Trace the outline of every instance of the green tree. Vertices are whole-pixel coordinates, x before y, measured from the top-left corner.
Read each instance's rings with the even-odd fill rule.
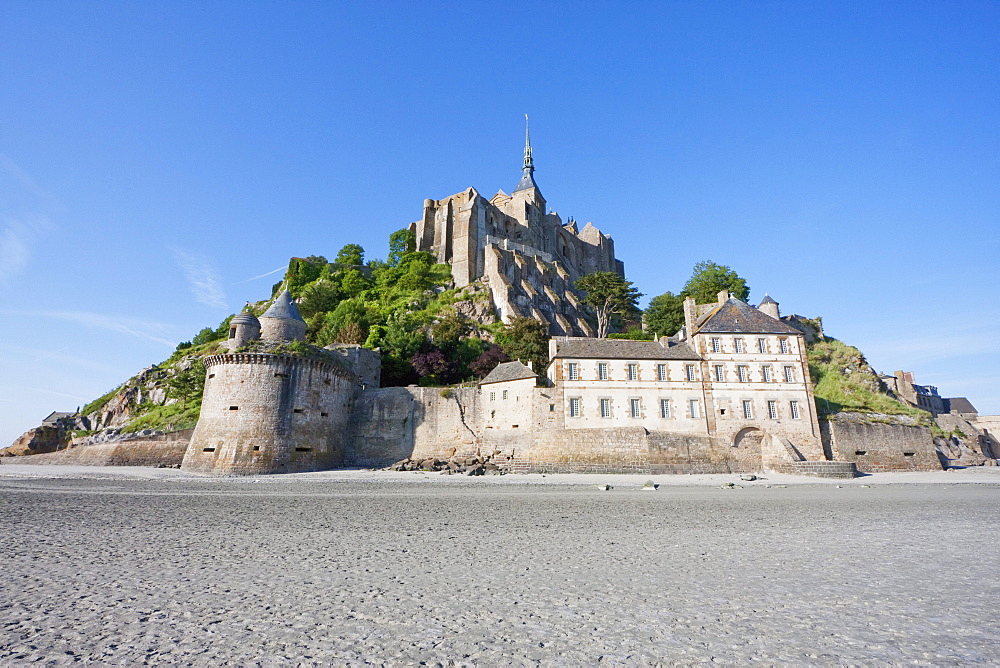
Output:
[[[598,338],[605,338],[613,324],[636,316],[638,312],[637,301],[642,294],[636,290],[631,282],[612,272],[596,272],[577,279],[575,286],[586,294],[583,301],[594,308],[598,321]]]
[[[360,245],[354,244],[347,244],[338,253],[335,260],[335,264],[346,266],[360,266],[364,264],[364,250]]]
[[[416,250],[416,237],[414,232],[405,228],[392,233],[389,238],[389,252],[387,260],[387,265],[391,267],[398,267],[405,255]]]
[[[683,305],[683,296],[668,291],[661,295],[652,298],[649,305],[645,311],[645,323],[648,330],[660,335],[670,336],[678,332],[684,324]]]
[[[719,291],[728,290],[731,296],[744,302],[749,298],[750,289],[746,284],[745,280],[729,267],[706,260],[694,265],[692,276],[684,286],[681,293],[682,297],[692,296],[697,302],[703,304],[717,301]]]
[[[546,327],[542,322],[530,317],[519,317],[514,319],[497,334],[497,343],[509,359],[520,359],[523,363],[532,362],[532,368],[540,375],[548,365],[548,344],[549,338]]]
[[[316,314],[334,310],[344,296],[335,281],[321,278],[307,285],[302,290],[301,295],[302,301],[297,305],[301,313],[307,319]]]

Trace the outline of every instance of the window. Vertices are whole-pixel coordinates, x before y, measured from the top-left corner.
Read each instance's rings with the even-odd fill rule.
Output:
[[[602,418],[611,418],[611,406],[609,398],[600,398],[600,414]]]
[[[570,417],[580,417],[581,413],[581,399],[577,397],[569,398],[569,413]]]
[[[757,338],[758,353],[767,353],[767,340],[764,338]]]
[[[695,369],[695,365],[691,364],[687,364],[689,365],[685,365],[685,369],[686,379],[689,381],[696,381]]]
[[[719,364],[714,366],[715,381],[720,382],[724,382],[724,365]]]
[[[749,382],[749,367],[744,365],[738,365],[737,368],[738,378],[739,382],[744,383]]]
[[[742,400],[743,415],[744,419],[752,419],[753,415],[752,400]]]
[[[608,380],[609,376],[609,372],[608,371],[609,367],[608,363],[601,362],[603,363],[598,363],[598,380]]]
[[[744,343],[743,339],[739,338],[734,338],[734,349],[736,353],[745,353]]]
[[[670,399],[660,399],[660,417],[666,419],[671,417],[670,410]]]
[[[777,419],[778,417],[777,401],[769,400],[767,403],[768,411],[768,415],[769,419]]]
[[[793,400],[789,402],[790,411],[790,415],[792,419],[800,419],[798,401]]]
[[[667,381],[667,364],[657,364],[657,380],[661,382]]]
[[[637,418],[641,417],[641,402],[639,398],[632,398],[629,400],[630,408],[630,416],[633,418]]]
[[[638,380],[638,364],[631,363],[627,365],[627,376],[629,381],[633,381]]]
[[[578,363],[574,362],[570,362],[568,365],[568,376],[569,380],[579,380],[579,372]]]
[[[496,399],[496,392],[490,392],[490,401],[495,401]]]
[[[507,391],[506,389],[502,391],[502,400],[507,400],[508,398],[508,389]]]
[[[785,382],[791,383],[795,381],[794,367],[790,366],[784,366],[784,378]]]
[[[784,338],[779,339],[779,343],[780,351],[783,355],[789,353],[789,349],[788,340]]]
[[[696,419],[700,417],[699,401],[696,399],[689,399],[689,406],[690,416],[692,419]]]
[[[762,382],[771,382],[772,378],[771,367],[767,365],[761,366]]]
[[[714,336],[711,340],[711,351],[714,353],[721,353],[722,351],[721,339]]]

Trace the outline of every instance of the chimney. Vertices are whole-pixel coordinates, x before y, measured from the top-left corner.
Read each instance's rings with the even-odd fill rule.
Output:
[[[730,294],[728,290],[723,290],[718,293],[718,302],[721,304],[725,303],[730,297]]]
[[[688,336],[693,335],[697,319],[697,308],[695,299],[691,297],[686,297],[683,303],[683,308],[685,323],[685,329]]]

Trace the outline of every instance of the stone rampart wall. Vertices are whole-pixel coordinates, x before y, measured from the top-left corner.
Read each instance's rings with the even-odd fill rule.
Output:
[[[171,433],[122,441],[69,448],[52,453],[11,458],[6,462],[1,463],[36,465],[116,466],[179,467],[194,430],[184,430]]]
[[[825,447],[829,449],[833,460],[856,463],[858,470],[865,473],[892,471],[926,471],[942,469],[930,432],[927,427],[865,422],[842,421],[835,419],[821,421],[820,425]]]
[[[186,470],[209,473],[245,475],[322,470],[342,466],[356,385],[352,376],[338,365],[316,360],[265,354],[231,354],[206,358],[207,377],[200,417],[182,466]]]

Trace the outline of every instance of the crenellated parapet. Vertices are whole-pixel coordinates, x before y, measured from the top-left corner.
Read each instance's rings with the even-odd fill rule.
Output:
[[[206,369],[220,364],[243,364],[286,365],[292,363],[305,367],[312,367],[321,372],[326,372],[332,375],[338,376],[349,381],[353,381],[355,376],[336,361],[290,355],[259,353],[228,353],[204,357],[203,362]]]

